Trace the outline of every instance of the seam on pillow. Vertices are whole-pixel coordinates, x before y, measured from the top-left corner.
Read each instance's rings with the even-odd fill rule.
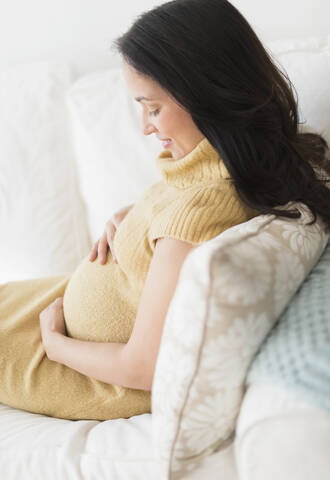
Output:
[[[168,467],[168,480],[172,480],[172,469],[171,467],[173,459],[174,449],[179,433],[181,421],[183,416],[183,412],[187,403],[187,398],[199,367],[200,365],[200,356],[203,349],[199,347],[197,356],[198,358],[195,365],[194,372],[187,388],[184,401],[178,417],[176,432],[172,441],[170,452]],[[203,329],[202,338],[202,344],[205,338],[206,330],[205,326],[208,316],[209,312],[209,308],[210,302],[209,303],[210,296],[211,286],[213,279],[210,274],[210,263],[213,253],[213,251],[208,259],[208,263],[207,267],[208,271],[209,286],[207,292],[207,296],[206,309],[204,315]]]

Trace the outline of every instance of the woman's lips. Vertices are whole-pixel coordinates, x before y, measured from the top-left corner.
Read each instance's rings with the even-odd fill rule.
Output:
[[[173,142],[170,140],[166,140],[164,141],[163,142],[163,148],[168,148],[168,146]]]

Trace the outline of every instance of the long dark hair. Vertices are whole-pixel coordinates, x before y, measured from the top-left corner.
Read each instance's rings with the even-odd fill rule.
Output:
[[[221,156],[240,198],[248,205],[263,214],[272,213],[279,216],[297,218],[301,215],[297,209],[279,208],[291,201],[298,201],[308,205],[313,215],[313,224],[318,213],[330,228],[330,190],[326,183],[330,181],[329,146],[324,137],[317,133],[302,133],[299,128],[297,93],[286,73],[279,68],[242,14],[228,0],[173,0],[160,5],[140,15],[127,32],[115,40],[112,47],[119,51],[125,61],[142,74],[158,82],[191,116],[195,124]]]

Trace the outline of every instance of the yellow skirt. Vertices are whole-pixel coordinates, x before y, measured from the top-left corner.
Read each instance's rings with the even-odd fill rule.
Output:
[[[76,273],[18,281],[13,281],[0,285],[0,369],[1,373],[0,390],[0,402],[18,409],[59,418],[76,420],[80,419],[103,420],[128,417],[145,413],[151,413],[151,391],[133,389],[112,384],[108,384],[84,375],[66,366],[48,359],[41,340],[39,313],[58,297],[64,296],[67,285]],[[95,268],[84,263],[88,268]]]

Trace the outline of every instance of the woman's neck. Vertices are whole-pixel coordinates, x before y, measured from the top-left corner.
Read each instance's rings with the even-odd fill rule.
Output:
[[[165,183],[180,188],[187,188],[196,184],[220,182],[227,178],[231,178],[218,151],[214,148],[205,136],[190,153],[179,159],[175,160],[169,150],[165,150],[160,153],[156,159],[156,164],[162,176]]]

